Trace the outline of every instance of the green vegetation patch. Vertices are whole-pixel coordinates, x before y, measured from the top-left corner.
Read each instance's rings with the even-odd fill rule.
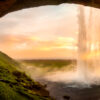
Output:
[[[49,96],[48,90],[47,92],[45,89],[45,87],[40,84],[39,83],[32,80],[24,73],[17,70],[17,67],[21,65],[20,64],[16,62],[15,61],[4,54],[0,52],[0,100],[52,100]]]

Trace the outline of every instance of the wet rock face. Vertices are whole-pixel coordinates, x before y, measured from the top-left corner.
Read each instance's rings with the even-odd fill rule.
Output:
[[[100,8],[100,0],[0,0],[0,17],[10,12],[18,10],[25,8],[34,7],[45,5],[55,5],[63,3],[72,3],[81,4],[85,5],[92,6]]]

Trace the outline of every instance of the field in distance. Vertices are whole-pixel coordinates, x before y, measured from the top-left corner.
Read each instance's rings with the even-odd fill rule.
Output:
[[[70,65],[76,65],[76,60],[69,60],[55,59],[41,59],[43,60],[40,59],[36,60],[38,59],[34,60],[35,59],[31,60],[22,60],[23,63],[27,65],[39,67],[44,67],[42,68],[47,67],[60,68]]]

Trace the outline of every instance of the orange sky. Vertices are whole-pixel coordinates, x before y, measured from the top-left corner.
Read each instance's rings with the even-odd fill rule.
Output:
[[[0,50],[6,53],[10,56],[17,59],[47,59],[45,58],[52,59],[61,59],[72,58],[76,58],[77,49],[78,49],[77,45],[78,29],[78,18],[77,20],[78,13],[78,9],[77,5],[65,4],[61,4],[63,5],[53,6],[45,6],[34,8],[26,9],[19,11],[11,13],[10,13],[2,18],[0,20]],[[86,8],[86,17],[88,21],[88,17],[87,17],[90,9],[88,8]],[[96,9],[96,13],[97,12],[100,10]],[[97,15],[95,16],[98,18],[99,18]]]
[[[58,37],[54,40],[41,40],[41,38],[30,36],[18,36],[20,35],[16,36],[12,35],[13,36],[8,35],[8,37],[6,34],[6,39],[0,43],[0,47],[2,51],[7,52],[7,54],[8,54],[12,57],[16,58],[17,59],[19,58],[20,59],[24,58],[27,59],[33,58],[40,59],[52,58],[56,59],[57,58],[61,59],[70,58],[72,55],[72,53],[75,53],[76,49],[77,51],[77,46],[75,45],[77,45],[76,41],[72,38],[68,37],[69,38],[65,37]],[[74,49],[75,51],[73,51]]]

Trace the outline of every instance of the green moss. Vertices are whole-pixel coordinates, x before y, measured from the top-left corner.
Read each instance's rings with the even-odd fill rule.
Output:
[[[0,52],[0,100],[51,100],[51,97],[50,99],[48,91],[45,90],[43,86],[36,82],[32,80],[24,73],[17,70],[18,66],[20,66],[20,64],[16,62],[15,61],[4,54]]]
[[[29,100],[23,96],[22,96],[15,91],[7,84],[3,82],[0,82],[0,100]]]

